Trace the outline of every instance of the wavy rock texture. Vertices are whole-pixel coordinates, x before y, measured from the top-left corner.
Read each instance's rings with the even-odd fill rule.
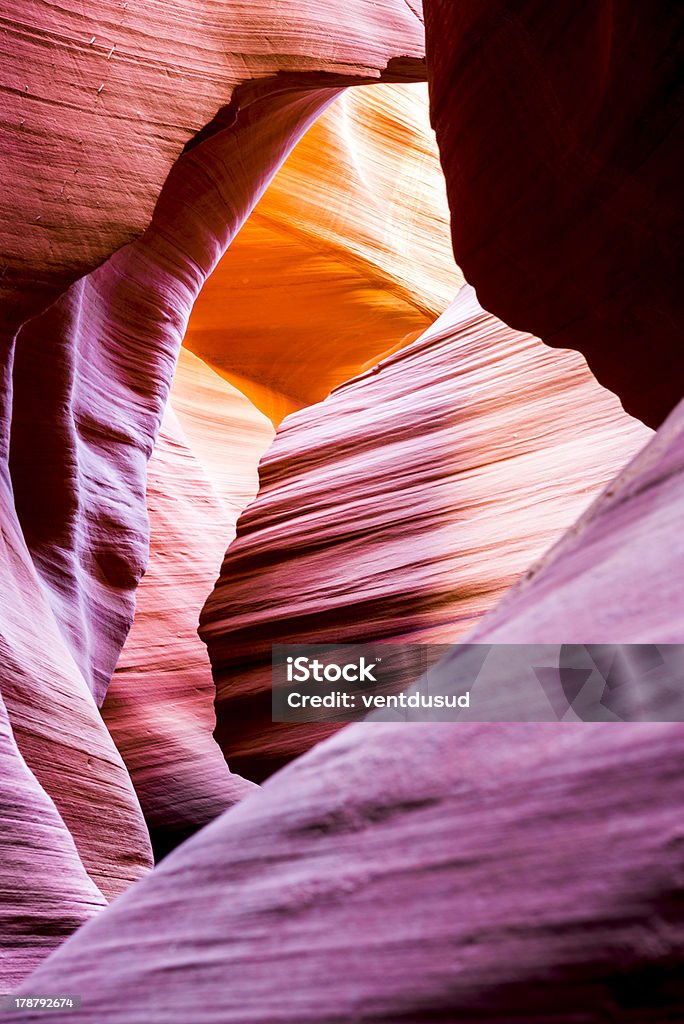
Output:
[[[10,468],[13,502],[6,470],[0,478],[5,546],[0,578],[8,603],[2,608],[2,633],[7,649],[0,671],[0,689],[26,762],[52,798],[73,835],[86,870],[106,895],[116,894],[150,865],[149,837],[129,777],[97,711],[133,616],[133,594],[147,557],[146,466],[161,419],[189,311],[204,280],[299,135],[337,92],[333,89],[306,91],[284,85],[276,98],[257,96],[242,116],[241,131],[222,130],[195,146],[175,167],[160,198],[150,230],[75,285],[19,333],[13,364]],[[247,167],[235,161],[236,151],[254,156]]]
[[[0,889],[3,897],[0,906],[0,983],[6,992],[18,983],[58,944],[105,905],[105,900],[86,872],[71,835],[55,807],[26,764],[16,744],[5,706],[0,697],[0,819],[3,823],[0,839]],[[45,857],[45,849],[50,849],[50,858]]]
[[[460,279],[449,243],[447,203],[434,138],[429,126],[425,87],[396,85],[349,91],[322,115],[287,161],[204,287],[192,313],[184,341],[241,386],[275,419],[288,406],[312,400],[392,346],[422,330],[447,304]],[[196,635],[197,614],[211,588],[240,511],[257,492],[257,462],[273,437],[273,430],[236,389],[209,370],[205,364],[183,348],[169,403],[181,422],[167,415],[148,470],[148,505],[152,522],[152,559],[138,592],[136,618],[102,712],[132,775],[158,855],[244,795],[250,784],[229,774],[211,734],[214,728],[213,689],[206,652]],[[418,248],[426,255],[422,264],[415,259]]]
[[[346,85],[366,81],[409,81],[424,75],[421,14],[414,0],[330,0],[190,6],[105,0],[92,17],[79,5],[8,1],[0,50],[4,68],[1,226],[0,455],[0,691],[0,810],[3,953],[0,987],[7,987],[150,865],[148,835],[131,781],[97,711],[131,622],[134,591],[148,556],[145,477],[190,311],[206,279],[297,140]],[[681,1013],[681,726],[382,726],[368,722],[323,743],[192,839],[59,948],[28,981],[30,993],[72,990],[86,1001],[78,1021],[194,1021],[493,1020],[676,1020]],[[681,97],[675,71],[679,8],[580,4],[562,20],[552,5],[428,1],[433,113],[447,173],[458,255],[485,304],[513,324],[579,349],[630,409],[655,425],[681,396],[678,271],[681,264]],[[416,401],[416,378],[401,377],[408,360],[429,367],[417,430],[434,436],[429,456],[454,458],[435,421],[452,402],[458,427],[494,457],[484,464],[476,445],[457,451],[455,478],[474,484],[461,505],[443,485],[442,464],[422,495],[390,478],[398,506],[383,523],[377,509],[335,507],[350,566],[334,563],[339,613],[356,555],[355,517],[380,535],[383,564],[404,568],[417,594],[411,608],[371,563],[376,586],[363,593],[364,628],[379,630],[378,591],[388,600],[381,628],[426,638],[456,620],[440,567],[455,522],[482,591],[468,587],[462,614],[472,620],[498,586],[458,513],[465,508],[498,542],[504,526],[487,518],[487,486],[506,498],[506,543],[530,556],[551,522],[539,506],[550,475],[541,451],[557,436],[556,466],[584,436],[587,476],[603,444],[630,446],[633,426],[613,414],[583,436],[582,405],[567,398],[593,385],[588,377],[525,375],[525,400],[487,398],[479,388],[484,356],[471,351],[473,323],[455,336],[448,316],[437,331],[284,426],[282,439],[307,419],[333,449],[341,443],[324,419],[332,405],[349,417],[356,446],[331,467],[341,478]],[[231,487],[186,391],[167,415],[149,492],[160,531],[142,617],[167,609],[180,664],[197,683],[192,698],[164,664],[154,709],[127,684],[146,664],[135,633],[108,710],[163,848],[246,791],[211,746],[202,656],[163,560],[171,545],[182,555],[188,592],[197,593],[219,539],[206,520],[227,515],[220,487]],[[478,638],[567,638],[568,619],[609,639],[680,639],[681,409],[565,540],[473,635]],[[404,286],[382,298],[387,275],[373,210],[371,238],[356,237],[353,280],[367,281],[357,310],[394,316],[390,348],[414,338],[445,293],[437,280],[416,300]],[[273,420],[356,369],[360,348],[340,359],[319,348],[316,388],[305,392],[269,337],[269,356],[214,365],[245,380]],[[270,767],[296,750],[260,732],[254,663],[240,684],[252,735],[245,755]],[[311,627],[317,607],[307,588],[331,577],[327,550],[299,549],[308,571],[293,603],[291,582],[279,590]],[[420,565],[405,564],[411,523],[437,507],[443,515]],[[508,533],[519,513],[506,471],[516,462],[540,516]],[[383,164],[367,152],[347,174],[393,201]],[[297,239],[282,248],[298,296],[296,269],[312,236],[308,223],[321,199],[313,193]],[[343,252],[331,221],[317,238],[327,257],[315,265],[320,288]],[[362,101],[349,101],[337,125],[352,135],[349,151],[363,154]],[[323,509],[322,483],[305,478],[316,453],[294,441],[297,470]],[[293,511],[264,494],[267,543]],[[179,774],[166,791],[155,764],[163,743]],[[482,332],[521,343],[521,336],[480,312]],[[438,358],[446,344],[467,349],[461,373]],[[209,356],[213,321],[199,319],[196,350]],[[406,444],[404,471],[424,474],[426,459]],[[373,359],[387,349],[384,328],[368,330]],[[557,508],[586,501],[576,478]],[[309,363],[317,338],[302,339],[295,366]],[[274,613],[254,602],[255,636]],[[280,229],[264,223],[243,256]],[[410,283],[422,275],[409,246],[404,261]],[[479,410],[479,422],[459,418],[458,399]],[[278,548],[264,545],[279,587]],[[191,528],[199,551],[195,566],[186,543]],[[378,477],[390,477],[390,464],[373,458]],[[529,433],[513,440],[517,411]],[[388,537],[400,523],[401,551]],[[442,257],[430,249],[433,277]]]
[[[101,700],[132,616],[132,594],[146,560],[147,530],[142,503],[145,469],[160,422],[181,338],[199,290],[295,142],[341,90],[293,75],[252,85],[204,131],[174,167],[159,198],[150,227],[143,236],[68,290],[46,311],[26,324],[18,335],[12,371],[11,471],[18,514],[33,558],[49,588],[57,619],[94,694]],[[42,403],[34,408],[36,392]]]
[[[239,520],[237,541],[228,549],[219,580],[203,611],[200,632],[208,646],[217,687],[217,737],[232,768],[258,781],[335,729],[334,725],[277,726],[271,722],[271,647],[272,643],[388,641],[453,642],[463,635],[576,518],[588,502],[648,437],[650,431],[624,414],[615,398],[597,385],[578,354],[555,352],[530,336],[515,332],[481,309],[471,288],[465,288],[445,315],[419,339],[313,407],[287,417],[260,467],[260,494]]]
[[[675,1021],[684,995],[680,967],[682,933],[681,908],[682,725],[595,725],[385,725],[366,723],[345,730],[291,765],[249,798],[171,854],[159,868],[71,938],[34,973],[25,992],[67,990],[83,994],[83,1009],[62,1015],[65,1022],[148,1021],[283,1024],[380,1021],[542,1022]],[[39,1014],[19,1013],[18,1022],[38,1020]]]
[[[449,235],[449,211],[435,142],[428,119],[425,85],[381,86],[346,91],[317,121],[294,150],[202,290],[190,318],[184,344],[230,380],[236,382],[276,423],[287,412],[325,397],[329,391],[390,350],[417,338],[451,302],[463,279],[455,265]]]
[[[89,876],[106,896],[116,894],[150,865],[149,837],[130,779],[97,712],[133,617],[133,593],[148,557],[145,469],[159,428],[187,318],[200,288],[297,139],[346,84],[364,80],[412,80],[424,73],[421,19],[403,1],[378,5],[356,0],[341,25],[330,2],[299,9],[299,4],[253,5],[245,22],[241,3],[210,11],[153,3],[100,5],[92,16],[79,5],[8,4],[0,54],[5,73],[2,118],[9,140],[2,152],[3,175],[0,374],[0,505],[4,547],[0,551],[2,657],[0,685],[14,735],[27,765],[63,818]],[[46,846],[45,859],[62,854]],[[174,165],[184,143],[193,142]]]
[[[659,430],[655,438],[626,467],[585,514],[510,593],[484,623],[488,642],[499,643],[684,643],[684,541],[679,527],[684,468],[684,404],[680,404]],[[485,629],[475,629],[471,639],[477,642]]]
[[[377,80],[394,58],[409,58],[415,64],[424,57],[424,35],[420,7],[401,0],[349,0],[342,18],[336,0],[256,2],[247,6],[238,0],[215,5],[189,4],[180,13],[174,3],[143,0],[136,4],[110,0],[88,7],[68,1],[47,6],[36,0],[11,0],[5,5],[0,60],[4,69],[3,127],[8,143],[3,147],[1,179],[5,182],[0,213],[5,270],[1,295],[6,324],[11,330],[72,282],[139,235],[148,224],[163,183],[184,144],[210,121],[240,83],[284,73],[341,75],[353,79]]]
[[[13,509],[6,504],[7,486],[0,486],[2,604],[0,608],[0,678],[2,697],[0,812],[0,888],[3,892],[0,934],[0,988],[8,992],[39,960],[108,899],[120,893],[152,864],[147,830],[126,769],[102,721],[94,701],[57,626],[41,582],[18,529]]]
[[[680,965],[684,929],[681,912],[681,803],[684,798],[681,724],[385,724],[369,722],[347,728],[300,758],[170,856],[163,865],[71,938],[34,973],[25,991],[69,990],[83,994],[84,1009],[63,1019],[124,1024],[142,1012],[152,1021],[326,1022],[351,1020],[496,1022],[525,1021],[670,1021],[678,1019],[684,994]],[[683,404],[546,560],[470,636],[484,643],[512,639],[507,630],[518,619],[515,640],[565,639],[569,614],[609,615],[600,639],[629,639],[681,641],[682,563],[679,523],[684,496]],[[635,604],[622,602],[629,590],[636,591]]]
[[[147,501],[151,523],[151,549],[149,565],[137,593],[136,616],[103,705],[102,714],[127,765],[149,827],[155,852],[158,857],[248,793],[254,785],[230,773],[212,734],[214,727],[214,691],[206,649],[197,636],[197,613],[215,579],[216,571],[241,509],[257,494],[257,462],[273,438],[273,426],[238,392],[187,351],[181,350],[170,398],[148,471]]]
[[[556,5],[534,0],[521,5],[509,0],[426,0],[425,11],[432,112],[448,186],[457,261],[485,307],[518,329],[531,331],[549,344],[581,350],[599,381],[620,395],[627,411],[656,427],[684,395],[684,360],[681,343],[684,220],[680,183],[684,177],[684,32],[684,14],[680,4],[581,2],[561,18]]]

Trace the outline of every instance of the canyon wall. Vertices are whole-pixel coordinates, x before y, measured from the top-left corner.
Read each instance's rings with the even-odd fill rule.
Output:
[[[548,344],[582,351],[600,383],[619,394],[627,411],[656,427],[684,394],[684,358],[680,339],[682,316],[681,268],[684,262],[684,217],[680,191],[684,168],[684,101],[682,13],[681,4],[654,4],[641,0],[627,4],[581,0],[565,12],[542,0],[458,0],[428,0],[424,3],[432,112],[454,217],[452,229],[456,260],[485,308],[518,329],[532,331]]]
[[[209,666],[192,624],[242,507],[253,492],[256,454],[286,412],[254,505],[245,513],[202,621],[218,683],[219,737],[234,769],[261,779],[323,734],[273,731],[264,709],[266,651],[274,638],[317,637],[474,639],[480,642],[681,641],[682,366],[678,335],[681,318],[681,11],[678,5],[579,3],[567,12],[539,0],[425,1],[430,101],[446,179],[456,257],[481,304],[467,288],[435,328],[428,327],[461,284],[444,242],[445,206],[427,202],[437,165],[408,99],[345,100],[314,133],[225,263],[221,258],[297,142],[349,85],[416,82],[428,74],[421,9],[414,0],[193,4],[107,0],[89,13],[82,4],[8,0],[0,49],[3,70],[0,307],[0,851],[0,984],[8,991],[42,961],[21,992],[74,992],[84,1005],[64,1021],[345,1021],[674,1020],[681,1016],[681,724],[356,725],[322,741],[259,788],[228,769],[213,741]],[[148,502],[153,524],[151,573],[103,715],[99,711],[133,619],[134,595],[149,557]],[[259,293],[282,269],[281,329]],[[233,440],[230,468],[211,435],[218,423]],[[649,436],[617,404],[659,431],[621,472],[617,471]],[[150,870],[153,852],[166,852],[215,815],[220,816]],[[315,281],[322,305],[306,304],[308,283]],[[456,685],[457,661],[438,670]]]
[[[0,687],[11,730],[5,743],[17,793],[31,794],[47,825],[35,876],[40,897],[33,917],[16,910],[12,929],[24,973],[102,900],[117,894],[152,866],[149,835],[131,779],[98,711],[133,617],[134,592],[148,559],[146,468],[163,415],[187,319],[201,286],[298,138],[346,84],[424,77],[422,22],[404,1],[382,5],[355,1],[343,26],[330,2],[302,11],[297,4],[253,5],[245,22],[243,5],[177,7],[149,2],[133,5],[116,1],[86,11],[81,5],[8,4],[0,51],[3,70],[2,249],[0,276],[0,515],[3,537],[0,559],[2,661]],[[71,879],[59,901],[44,887],[44,868],[53,856]],[[24,857],[8,861],[6,889],[31,891]],[[7,989],[16,982],[19,961],[3,959],[2,980]],[[4,803],[3,827],[15,830],[16,807]],[[222,786],[233,785],[221,765]],[[213,807],[225,806],[225,787]],[[170,727],[180,742],[183,727]]]
[[[229,381],[234,381],[276,422],[288,408],[310,402],[384,353],[407,343],[440,313],[461,281],[450,247],[447,203],[434,138],[429,126],[426,88],[419,85],[378,86],[348,91],[319,118],[287,160],[203,288],[192,310],[160,435],[148,469],[147,501],[152,523],[151,561],[137,593],[137,612],[103,708],[104,718],[130,770],[158,856],[248,792],[251,784],[230,773],[214,740],[214,692],[206,649],[196,636],[198,614],[215,581],[227,542],[233,538],[236,518],[257,492],[257,463],[273,437],[273,427]]]
[[[670,1021],[678,1017],[684,995],[681,971],[682,724],[674,723],[369,723],[348,727],[287,766],[260,789],[170,855],[159,868],[71,938],[33,975],[31,989],[52,990],[57,984],[84,995],[84,1009],[64,1020],[125,1022],[138,1019],[141,1005],[152,1019],[238,1022],[431,1021],[505,1022],[534,1016],[541,1021]],[[659,640],[680,639],[681,573],[668,580],[668,569],[683,562],[678,526],[684,494],[682,406],[598,499],[576,527],[469,637],[481,643],[567,636],[569,615],[591,616],[604,639]],[[457,663],[442,664],[446,684],[459,686]],[[661,606],[653,612],[649,602],[666,580]],[[634,606],[623,604],[628,591],[635,593]]]
[[[273,725],[271,706],[271,645],[275,643],[379,642],[456,643],[578,516],[596,493],[649,438],[651,431],[624,414],[616,398],[597,385],[579,354],[552,350],[537,339],[514,331],[480,308],[472,288],[465,287],[448,310],[420,338],[335,390],[326,400],[287,417],[260,466],[260,493],[238,522],[238,536],[227,552],[219,579],[202,612],[200,632],[208,647],[217,688],[217,737],[232,768],[258,781],[335,729],[334,725]]]
[[[213,688],[206,649],[197,636],[198,611],[214,581],[226,541],[233,534],[239,511],[253,499],[258,488],[257,463],[274,436],[271,424],[246,398],[185,349],[181,349],[170,398],[148,470],[147,501],[151,525],[150,562],[136,594],[136,614],[102,708],[103,717],[130,772],[158,858],[254,788],[230,772],[212,736],[214,727]]]

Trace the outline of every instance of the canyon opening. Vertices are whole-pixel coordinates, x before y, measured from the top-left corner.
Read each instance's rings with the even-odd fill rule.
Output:
[[[678,1021],[684,1005],[681,899],[682,454],[682,13],[678,5],[578,3],[569,11],[538,2],[373,0],[196,4],[4,0],[1,42],[3,132],[0,411],[0,1017],[26,1023],[52,1011],[66,1022],[341,1024],[348,1022]]]

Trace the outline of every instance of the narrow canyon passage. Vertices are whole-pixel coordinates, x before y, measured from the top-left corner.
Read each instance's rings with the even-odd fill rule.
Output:
[[[377,86],[345,91],[307,133],[286,162],[201,291],[189,321],[160,435],[148,471],[148,506],[151,517],[151,562],[137,592],[137,614],[102,709],[104,718],[126,760],[159,856],[250,791],[251,784],[229,772],[212,737],[214,688],[205,647],[196,636],[199,613],[215,581],[239,513],[257,493],[257,463],[274,436],[270,421],[318,398],[387,351],[407,344],[438,316],[462,281],[451,252],[443,178],[429,121],[426,86]]]
[[[8,216],[0,288],[2,300],[0,491],[3,513],[2,695],[10,729],[6,757],[15,792],[10,788],[6,813],[13,822],[30,793],[25,779],[34,778],[42,796],[42,831],[33,836],[25,823],[2,868],[5,891],[18,894],[34,876],[31,914],[22,914],[11,899],[3,907],[2,982],[12,987],[102,901],[83,904],[76,892],[98,890],[109,900],[152,866],[149,834],[131,778],[98,711],[132,621],[135,590],[147,561],[146,469],[163,414],[188,316],[202,284],[302,133],[349,82],[424,77],[422,23],[402,4],[396,4],[391,34],[362,0],[355,31],[334,41],[316,16],[320,58],[274,58],[270,47],[279,34],[272,15],[262,11],[263,45],[246,60],[240,50],[209,73],[200,49],[191,45],[177,58],[188,30],[154,12],[155,50],[165,58],[130,77],[138,56],[148,52],[151,11],[74,12],[59,8],[29,12],[38,30],[26,32],[25,14],[14,12],[6,68],[32,67],[27,87],[3,92],[12,144],[3,151]],[[68,96],[57,161],[51,149],[54,67],[68,77],[73,65],[82,73]],[[73,887],[56,906],[49,871],[32,873],[31,862],[51,857],[52,844],[71,865]],[[41,168],[41,210],[31,213],[34,167]],[[145,130],[130,148],[130,111],[140,125],[158,125],[157,133]],[[179,104],[166,79],[172,65],[188,100]],[[217,39],[229,34],[232,13],[221,11]],[[110,74],[106,91],[94,82],[105,62]],[[59,38],[55,63],[41,59],[55,37]],[[214,813],[226,794],[224,789],[202,813]],[[206,795],[201,786],[194,805],[201,808]],[[17,233],[17,217],[29,225]]]
[[[463,282],[449,243],[449,214],[424,86],[378,86],[344,92],[299,142],[201,292],[189,321],[167,414],[149,470],[148,503],[152,501],[152,562],[137,594],[137,616],[103,706],[103,715],[128,765],[159,856],[250,791],[247,779],[259,782],[337,727],[274,725],[270,717],[270,655],[272,643],[342,641],[456,642],[575,519],[595,494],[650,435],[592,380],[581,357],[553,351],[485,314],[468,288],[433,328],[429,327]],[[203,614],[202,631],[214,666],[220,743],[231,775],[212,739],[215,690],[195,627],[242,508],[254,499]],[[256,465],[273,436],[266,423],[227,382],[237,383],[277,423],[282,413],[322,398],[309,412],[287,417],[261,467],[261,488],[257,496]],[[370,366],[357,384],[325,397],[349,375]],[[184,402],[186,430],[169,419]],[[397,350],[378,365],[375,356]]]
[[[684,462],[681,347],[682,165],[682,12],[643,4],[581,3],[564,12],[539,0],[424,0],[257,0],[252,4],[105,0],[103,5],[7,0],[0,43],[3,192],[0,343],[0,1001],[50,992],[73,997],[59,1019],[87,1024],[286,1024],[678,1021],[684,1005],[681,824],[683,723],[666,715],[644,659],[682,640]],[[451,644],[431,676],[445,693],[460,693],[473,644],[495,650],[499,684],[457,721],[273,722],[271,645],[299,643]],[[624,722],[551,707],[540,662],[537,704],[522,721],[512,685],[516,652],[530,645],[561,647],[570,679],[577,651],[623,644],[635,648],[640,715]],[[29,1002],[10,1018],[25,1024],[43,1015]]]

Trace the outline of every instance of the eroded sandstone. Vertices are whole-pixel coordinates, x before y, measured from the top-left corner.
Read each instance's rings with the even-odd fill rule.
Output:
[[[597,385],[579,354],[553,351],[533,337],[517,333],[481,309],[471,288],[464,288],[446,314],[419,339],[333,392],[327,400],[287,417],[262,463],[260,493],[238,522],[238,537],[228,550],[219,579],[202,612],[201,634],[208,646],[217,687],[217,736],[232,767],[258,781],[334,729],[332,725],[274,725],[271,720],[271,645],[275,643],[454,642],[458,641],[575,519],[601,487],[646,440],[650,431],[624,414],[615,398]]]

